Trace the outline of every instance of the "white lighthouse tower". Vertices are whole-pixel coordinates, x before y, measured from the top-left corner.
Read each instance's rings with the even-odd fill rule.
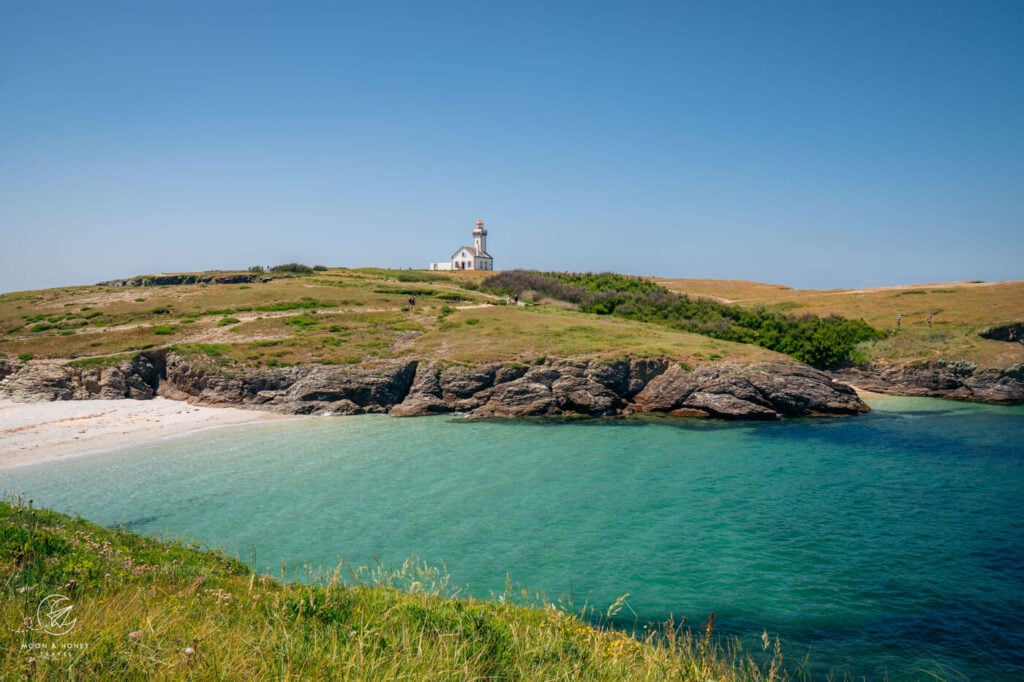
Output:
[[[487,235],[487,231],[482,220],[478,219],[474,230],[473,231],[473,244],[476,249],[478,254],[485,255],[487,254],[486,241]]]

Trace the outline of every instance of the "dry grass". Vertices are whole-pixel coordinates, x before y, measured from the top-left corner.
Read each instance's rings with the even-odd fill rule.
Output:
[[[779,354],[760,348],[667,329],[659,326],[633,322],[619,318],[598,316],[546,307],[518,307],[495,306],[485,308],[454,311],[430,331],[417,338],[409,351],[418,357],[438,357],[459,362],[529,360],[541,357],[667,357],[695,365],[722,359],[753,362],[781,358]]]
[[[249,364],[344,363],[409,356],[466,362],[527,360],[542,356],[580,357],[664,356],[695,365],[721,359],[756,361],[778,357],[770,351],[672,331],[653,325],[582,314],[556,306],[525,307],[481,306],[502,301],[473,290],[488,273],[399,271],[370,268],[356,270],[334,269],[303,276],[284,276],[267,283],[146,287],[78,287],[0,294],[0,357],[89,358],[171,346],[217,347],[224,362]],[[909,364],[936,359],[967,359],[983,367],[1006,367],[1024,360],[1024,346],[981,339],[976,333],[986,325],[1024,319],[1024,282],[931,284],[858,290],[797,290],[778,285],[739,281],[697,280],[658,280],[672,290],[750,306],[770,306],[793,313],[834,314],[863,319],[874,327],[895,331],[888,338],[861,349],[866,360]],[[894,329],[897,314],[904,316],[899,330]],[[417,306],[408,308],[409,295],[415,295]]]
[[[845,317],[862,319],[878,329],[894,331],[891,336],[866,349],[865,354],[869,360],[898,363],[921,362],[939,358],[971,360],[983,367],[1006,367],[1024,360],[1024,345],[980,339],[976,333],[989,325],[1024,320],[1024,281],[987,283],[961,282],[850,290],[800,290],[778,285],[729,280],[656,280],[671,290],[694,296],[702,296],[746,306],[772,307],[796,314],[807,313],[818,315],[838,314]],[[897,315],[902,315],[901,326],[896,330]],[[932,327],[927,324],[929,314],[933,317]]]
[[[163,347],[213,354],[224,364],[271,365],[352,363],[398,357],[428,358],[467,362],[524,360],[541,356],[578,357],[664,356],[695,364],[722,359],[759,360],[778,356],[763,350],[625,320],[599,317],[548,307],[506,307],[503,300],[469,289],[489,274],[475,272],[439,273],[369,269],[353,270],[337,269],[243,285],[200,284],[152,287],[79,287],[0,295],[0,355],[83,359]],[[416,296],[415,308],[408,305],[410,296]]]

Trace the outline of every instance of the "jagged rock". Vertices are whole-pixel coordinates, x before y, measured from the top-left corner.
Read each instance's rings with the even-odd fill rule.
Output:
[[[419,363],[410,389],[404,400],[392,408],[389,414],[396,417],[419,416],[447,412],[452,410],[444,400],[441,384],[441,370],[431,363]]]
[[[494,377],[494,383],[499,384],[504,383],[518,379],[525,375],[529,368],[526,365],[514,364],[512,365],[504,365],[497,368]]]
[[[475,417],[518,417],[546,415],[555,413],[556,404],[550,385],[536,381],[531,381],[528,374],[522,378],[498,386],[488,391],[488,401],[470,413]]]
[[[667,368],[665,372],[654,378],[635,397],[636,410],[643,412],[670,412],[681,407],[683,402],[695,391],[698,385],[698,378],[693,372],[676,364]]]
[[[17,402],[24,402],[70,400],[76,397],[71,375],[62,363],[47,361],[34,361],[25,364],[8,378],[0,388],[0,395]]]
[[[439,380],[443,397],[446,401],[461,400],[471,398],[480,392],[494,385],[497,367],[493,365],[474,366],[450,365],[442,368]]]
[[[665,372],[669,365],[667,360],[659,358],[610,361],[597,361],[589,363],[586,370],[586,376],[609,389],[624,399],[630,400],[648,385],[650,381]]]
[[[160,373],[150,359],[141,354],[116,366],[81,368],[61,361],[38,361],[28,362],[6,379],[0,387],[0,395],[21,402],[80,399],[120,399],[124,398],[145,399],[154,396]]]
[[[905,367],[878,366],[846,369],[834,373],[838,381],[870,391],[909,396],[932,397],[993,404],[1024,404],[1024,363],[1019,363],[1004,369],[990,369],[978,370],[974,362],[940,362],[924,365]]]
[[[81,369],[54,361],[37,361],[21,366],[0,383],[0,395],[21,400],[48,400],[82,398],[148,398],[155,394],[217,405],[247,405],[270,411],[295,414],[331,414],[387,413],[404,416],[456,411],[479,417],[509,417],[574,414],[596,416],[642,412],[662,412],[679,416],[707,416],[760,419],[788,415],[853,414],[865,408],[852,389],[811,368],[789,362],[755,366],[713,365],[692,370],[660,360],[605,361],[569,360],[530,366],[490,364],[475,366],[406,362],[383,362],[372,365],[271,368],[223,368],[212,358],[187,358],[171,354],[141,354],[114,367]],[[1005,372],[986,384],[997,398],[1006,386],[1020,386],[1024,369]],[[986,374],[961,365],[954,370],[973,380]]]
[[[409,391],[416,369],[416,363],[384,363],[373,367],[351,366],[312,366],[306,374],[270,403],[279,412],[310,413],[310,404],[315,406],[314,412],[330,412],[340,414],[351,414],[371,412],[383,412],[403,401]]]
[[[691,410],[727,418],[763,419],[785,416],[832,415],[851,415],[867,409],[850,387],[834,382],[824,373],[809,367],[793,363],[772,363],[752,366],[716,365],[690,370],[675,364],[653,380],[635,398],[635,410],[642,412],[666,412],[679,415]]]

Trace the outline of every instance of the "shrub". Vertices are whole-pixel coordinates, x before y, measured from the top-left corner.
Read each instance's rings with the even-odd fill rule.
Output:
[[[507,271],[484,280],[480,289],[500,295],[523,295],[527,292],[576,304],[581,311],[602,315],[613,315],[740,343],[752,343],[789,355],[802,362],[821,368],[834,367],[854,360],[857,343],[880,338],[882,334],[861,320],[849,320],[835,315],[824,318],[809,315],[797,316],[778,310],[748,309],[673,293],[651,281],[612,273],[590,274]]]
[[[285,264],[273,266],[272,270],[275,272],[287,272],[299,274],[309,274],[313,272],[313,268],[303,264],[297,263],[287,263]]]
[[[314,265],[312,269],[315,271],[325,271],[329,268],[323,265]]]
[[[30,352],[26,352],[18,355],[18,359],[23,362],[27,362],[33,359],[33,354]]]
[[[225,317],[218,321],[218,326],[226,326],[239,323],[241,321],[237,318],[231,317]]]

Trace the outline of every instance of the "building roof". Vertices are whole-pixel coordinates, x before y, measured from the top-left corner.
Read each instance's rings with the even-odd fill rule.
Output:
[[[472,256],[482,258],[489,259],[493,260],[493,257],[481,250],[476,249],[476,247],[470,246],[460,246],[452,255],[453,259],[460,251],[465,250],[469,252]]]

